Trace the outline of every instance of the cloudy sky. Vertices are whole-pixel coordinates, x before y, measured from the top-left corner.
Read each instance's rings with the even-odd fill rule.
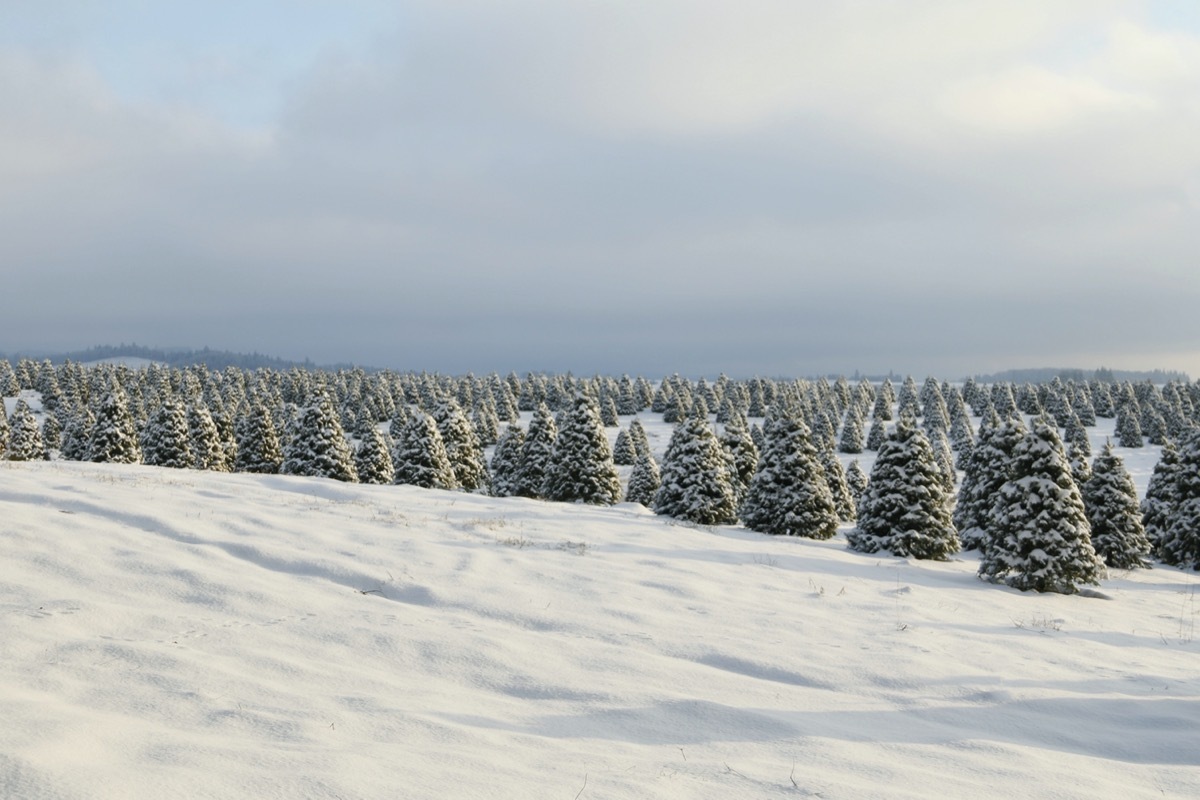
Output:
[[[1171,368],[1200,378],[1200,4],[1192,0],[841,0],[339,0],[156,2],[149,0],[0,0],[0,351],[48,351],[121,343],[260,351],[283,357],[447,372],[528,370],[751,375],[887,372],[945,377],[1023,366]]]

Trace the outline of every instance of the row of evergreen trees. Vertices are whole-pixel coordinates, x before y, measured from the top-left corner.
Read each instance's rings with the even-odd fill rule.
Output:
[[[1188,503],[1184,467],[1170,473],[1170,458],[1180,459],[1170,436],[1143,509],[1138,509],[1131,482],[1109,447],[1091,464],[1085,427],[1104,414],[1142,419],[1151,408],[1181,440],[1196,427],[1199,393],[1195,385],[1116,385],[1054,382],[1041,386],[923,384],[833,381],[686,381],[673,375],[661,381],[560,376],[453,378],[427,374],[236,371],[59,367],[0,362],[0,387],[9,395],[23,388],[40,392],[47,412],[41,430],[28,406],[19,401],[9,422],[0,407],[0,443],[9,458],[35,458],[50,448],[69,458],[192,468],[293,474],[606,504],[622,499],[616,464],[633,465],[624,499],[697,524],[734,523],[767,533],[829,538],[843,520],[859,519],[847,540],[854,549],[942,559],[962,546],[982,550],[981,575],[1022,588],[1063,591],[1098,578],[1101,560],[1121,569],[1136,565],[1151,551],[1168,563],[1200,567]],[[660,469],[637,419],[619,432],[612,451],[603,427],[648,407],[677,423]],[[844,473],[834,451],[851,452],[869,413],[878,456],[869,482],[855,463]],[[1052,544],[1037,543],[1049,514],[1062,521]],[[533,411],[528,432],[515,423],[518,410]],[[968,407],[985,418],[978,436],[972,431]],[[1038,415],[1034,431],[1025,431],[1018,412]],[[1077,564],[1061,573],[1033,561]],[[955,507],[956,464],[966,475]],[[1121,515],[1108,508],[1118,494],[1125,498]],[[1146,520],[1140,535],[1121,519]],[[756,411],[765,416],[761,427],[747,423]],[[485,463],[484,446],[495,443],[491,464]],[[900,420],[888,435],[884,422],[898,415]],[[708,422],[714,405],[721,434]],[[1050,468],[1065,463],[1067,480]],[[1059,426],[1071,445],[1064,452]]]

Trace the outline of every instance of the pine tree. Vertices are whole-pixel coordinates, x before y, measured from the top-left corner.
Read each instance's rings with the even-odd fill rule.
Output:
[[[1027,433],[1024,423],[1017,417],[1011,417],[1001,422],[997,419],[987,420],[981,425],[978,441],[964,467],[964,474],[953,513],[953,521],[959,532],[962,547],[966,550],[983,550],[990,535],[991,513],[997,494],[1010,476],[1014,449]]]
[[[175,468],[192,468],[194,463],[186,413],[181,405],[172,400],[167,400],[161,404],[151,417],[141,436],[141,445],[144,463],[148,465]]]
[[[328,395],[321,394],[313,404],[304,408],[284,447],[284,459],[280,469],[280,474],[330,478],[345,482],[357,482],[357,477],[352,454],[341,424],[340,418]]]
[[[1157,554],[1163,537],[1169,526],[1171,514],[1178,500],[1179,451],[1172,439],[1168,441],[1162,451],[1150,479],[1145,495],[1140,506],[1144,531]]]
[[[585,394],[578,394],[565,418],[546,466],[542,494],[548,500],[564,502],[582,502],[592,504],[613,504],[620,500],[620,481],[595,401]]]
[[[859,504],[857,527],[846,535],[851,549],[869,553],[887,549],[897,556],[944,560],[960,549],[960,543],[951,518],[949,497],[944,487],[944,479],[927,437],[910,416],[902,415],[893,433],[880,449],[872,470],[868,486]]]
[[[744,498],[757,467],[759,451],[750,433],[745,415],[738,409],[731,409],[730,415],[719,438],[719,440],[731,463],[731,476],[739,507]]]
[[[62,442],[62,424],[59,419],[58,413],[45,415],[42,424],[42,435],[45,447],[46,457],[50,459],[52,451],[57,451],[61,448]]]
[[[95,425],[95,416],[88,407],[82,407],[69,419],[64,427],[60,454],[63,459],[74,461],[83,461],[87,459],[88,450],[91,432]]]
[[[437,423],[423,411],[412,414],[402,428],[399,437],[395,439],[393,452],[394,482],[426,488],[455,489],[460,488],[448,456]]]
[[[628,430],[623,428],[619,431],[613,446],[613,459],[615,464],[622,466],[629,466],[635,464],[638,455]]]
[[[262,474],[275,474],[279,472],[283,458],[282,446],[272,417],[260,401],[254,401],[250,406],[246,414],[239,418],[235,426],[237,445],[234,467],[235,471]]]
[[[631,442],[637,455],[639,456],[650,453],[650,447],[645,429],[640,419],[634,418],[630,423],[628,429]]]
[[[136,426],[128,405],[127,395],[115,381],[100,401],[95,422],[89,434],[86,459],[93,462],[128,463],[139,463],[142,457],[138,443]]]
[[[526,439],[524,430],[517,424],[511,422],[500,436],[493,453],[490,465],[491,479],[490,493],[494,496],[505,497],[517,495],[517,481],[522,450]]]
[[[1141,448],[1144,444],[1142,432],[1137,413],[1125,405],[1117,412],[1116,432],[1120,446],[1130,448]]]
[[[546,403],[537,401],[521,453],[519,464],[514,482],[514,489],[517,496],[532,498],[541,497],[545,479],[545,470],[550,461],[558,434],[558,427]]]
[[[198,470],[225,471],[225,450],[215,423],[207,406],[200,400],[189,407],[187,414],[187,423],[193,456],[193,467]]]
[[[877,416],[873,421],[868,434],[866,444],[866,451],[876,452],[881,448],[887,437],[887,430],[885,422]]]
[[[3,455],[7,460],[18,461],[43,460],[45,456],[45,446],[37,420],[32,411],[23,399],[18,399],[10,420],[10,430],[7,449]]]
[[[857,460],[852,460],[846,470],[846,483],[852,497],[856,509],[869,484],[868,476],[864,471]]]
[[[650,508],[661,485],[661,473],[658,465],[651,453],[647,452],[639,456],[630,475],[625,497],[626,502],[637,503]]]
[[[845,522],[853,521],[856,517],[856,502],[847,482],[845,471],[833,450],[827,448],[820,451],[820,460],[826,480],[830,490],[839,519]]]
[[[363,431],[355,455],[355,468],[360,482],[365,484],[384,485],[394,483],[394,469],[388,441],[376,425],[372,424]]]
[[[1148,566],[1144,558],[1152,549],[1143,527],[1134,484],[1120,457],[1114,452],[1110,442],[1106,444],[1093,463],[1091,478],[1080,488],[1090,526],[1093,547],[1109,568],[1128,569]]]
[[[1001,582],[1024,591],[1076,593],[1080,584],[1097,584],[1104,575],[1104,566],[1091,544],[1090,527],[1080,492],[1072,477],[1061,442],[1055,429],[1040,418],[1014,450],[1010,478],[1001,488],[992,511],[993,525],[979,568],[980,577],[993,582]]]
[[[0,397],[0,454],[6,450],[11,432],[11,427],[2,394]],[[0,364],[8,363],[0,360]]]
[[[798,536],[816,539],[829,539],[837,533],[838,516],[832,495],[808,428],[799,418],[791,414],[781,413],[767,420],[764,425],[760,459],[740,511],[740,517],[748,529],[768,534]]]
[[[857,454],[862,452],[864,439],[863,426],[863,421],[856,409],[852,407],[846,413],[838,445],[839,452],[850,454]]]
[[[487,487],[488,473],[483,451],[473,427],[462,412],[458,403],[453,398],[442,402],[433,414],[453,469],[458,486],[468,492]]]
[[[1200,570],[1200,433],[1196,433],[1184,442],[1179,449],[1179,463],[1176,478],[1176,500],[1172,507],[1166,529],[1159,537],[1158,554],[1162,561],[1173,566]]]
[[[692,414],[680,422],[675,428],[664,457],[660,488],[655,496],[653,508],[657,514],[670,516],[702,525],[723,525],[736,523],[737,496],[730,474],[729,460],[705,418]]]

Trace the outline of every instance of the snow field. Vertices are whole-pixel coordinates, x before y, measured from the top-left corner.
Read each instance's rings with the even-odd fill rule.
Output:
[[[979,582],[975,554],[940,564],[850,553],[841,534],[828,542],[773,538],[734,528],[692,528],[627,505],[602,508],[320,480],[65,462],[0,463],[0,618],[0,683],[8,724],[0,729],[0,795],[25,798],[232,797],[415,798],[1100,797],[1192,797],[1200,794],[1197,574],[1162,567],[1112,575],[1099,589],[1111,599],[1028,594]]]

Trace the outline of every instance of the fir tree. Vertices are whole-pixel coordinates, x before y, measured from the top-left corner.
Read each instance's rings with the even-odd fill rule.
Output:
[[[739,506],[743,500],[756,470],[759,457],[759,451],[750,433],[745,415],[739,409],[732,409],[719,440],[731,464],[731,477]]]
[[[5,459],[16,461],[43,460],[45,456],[45,446],[37,420],[32,411],[23,399],[18,399],[10,420],[10,430],[7,449],[4,454]]]
[[[632,465],[636,462],[638,454],[629,433],[628,429],[620,429],[613,446],[613,457],[614,463],[620,466],[628,466]]]
[[[372,424],[363,432],[355,454],[355,468],[360,482],[365,484],[384,485],[394,483],[394,469],[388,441],[376,425]]]
[[[1125,406],[1117,413],[1116,433],[1118,437],[1118,442],[1121,447],[1134,448],[1141,448],[1144,444],[1141,427],[1136,413]]]
[[[867,451],[876,452],[881,448],[887,437],[887,430],[885,422],[880,418],[876,417],[873,421],[868,434],[865,447]]]
[[[225,450],[218,430],[208,408],[200,402],[196,402],[187,411],[187,424],[190,436],[194,468],[199,470],[226,471]]]
[[[46,457],[50,458],[51,452],[60,450],[62,443],[62,424],[59,419],[58,414],[47,414],[42,423],[42,435],[45,447]]]
[[[126,393],[114,382],[100,402],[95,421],[89,435],[86,459],[93,462],[128,463],[139,463],[141,459],[135,422],[129,408]]]
[[[84,407],[72,415],[64,427],[60,454],[63,459],[75,461],[83,461],[87,459],[88,449],[92,430],[95,424],[95,417],[89,408]]]
[[[1001,582],[1024,591],[1075,593],[1080,584],[1096,584],[1104,574],[1104,566],[1091,544],[1090,527],[1080,492],[1073,479],[1057,431],[1043,420],[1038,420],[1014,450],[1010,479],[1001,488],[992,511],[993,526],[979,568],[980,577],[993,582]]]
[[[636,454],[639,456],[650,453],[650,447],[644,427],[639,418],[634,418],[630,423],[628,428],[630,440],[633,445]]]
[[[1163,537],[1169,526],[1171,513],[1178,499],[1179,450],[1171,439],[1162,450],[1151,477],[1144,497],[1140,506],[1144,531],[1157,554]]]
[[[277,474],[283,462],[282,446],[273,419],[261,402],[256,401],[250,405],[248,412],[238,420],[235,426],[235,433],[237,440],[237,448],[234,465],[234,469],[240,472],[264,474]]]
[[[488,482],[488,473],[483,451],[473,427],[466,418],[457,402],[451,399],[441,402],[433,416],[438,426],[447,455],[454,470],[456,481],[459,487],[467,491],[473,491],[486,487]]]
[[[1176,499],[1171,509],[1166,530],[1160,534],[1158,545],[1158,555],[1166,564],[1200,571],[1200,434],[1194,434],[1179,447],[1179,462],[1176,477]]]
[[[542,496],[546,467],[549,463],[558,434],[558,427],[547,405],[543,402],[537,402],[521,452],[519,463],[514,482],[514,492],[518,497],[537,498]]]
[[[833,450],[828,448],[820,450],[820,460],[826,480],[830,490],[839,519],[845,522],[853,521],[856,517],[856,502],[847,482],[845,471]]]
[[[9,438],[11,431],[11,427],[2,394],[0,396],[0,453],[4,452],[8,445]]]
[[[402,428],[399,437],[395,439],[393,457],[395,483],[427,488],[454,489],[459,488],[456,477],[448,456],[437,423],[423,411],[412,414]]]
[[[868,476],[864,471],[857,460],[852,460],[846,470],[846,483],[852,497],[856,509],[869,484]]]
[[[766,534],[800,536],[816,539],[827,539],[835,535],[838,525],[837,510],[809,431],[806,425],[793,414],[776,414],[765,423],[760,459],[740,511],[741,519],[747,528]]]
[[[854,407],[847,410],[838,444],[839,452],[850,454],[857,454],[862,452],[864,439],[863,421]]]
[[[141,443],[144,463],[148,465],[175,468],[191,468],[194,462],[189,433],[186,413],[180,405],[171,399],[163,402],[151,417],[142,434]]]
[[[723,525],[736,523],[737,494],[730,476],[729,460],[705,418],[693,414],[680,422],[675,428],[664,457],[661,473],[661,484],[654,500],[654,510],[657,514],[669,516],[703,525]]]
[[[1110,443],[1106,443],[1093,465],[1091,478],[1080,488],[1090,526],[1093,547],[1109,568],[1128,569],[1148,566],[1143,557],[1152,550],[1143,526],[1134,484],[1120,457],[1116,455]]]
[[[620,500],[620,481],[595,401],[586,395],[579,393],[565,418],[546,466],[542,494],[548,500],[564,502],[582,502],[592,504],[612,504]]]
[[[490,493],[494,496],[501,497],[518,495],[518,477],[521,455],[526,438],[524,430],[514,423],[510,423],[500,436],[493,453],[490,465],[491,479]]]
[[[944,487],[944,479],[927,437],[910,416],[901,416],[895,430],[881,448],[872,470],[868,486],[859,504],[857,527],[846,535],[851,549],[869,553],[887,549],[897,556],[944,560],[960,549],[960,543],[951,518],[948,495]]]
[[[339,416],[327,395],[321,395],[316,402],[304,409],[284,448],[284,459],[280,470],[280,474],[330,478],[345,482],[357,482],[357,477],[351,451],[343,430]]]
[[[953,521],[959,532],[962,547],[967,550],[983,550],[989,536],[992,509],[997,495],[1010,476],[1014,450],[1026,433],[1025,426],[1018,417],[1011,417],[1001,422],[997,419],[986,420],[979,430],[979,439],[966,463],[953,514]]]
[[[651,453],[647,452],[639,456],[631,472],[625,498],[626,502],[637,503],[647,507],[652,506],[656,495],[661,485],[661,473],[658,465]]]

